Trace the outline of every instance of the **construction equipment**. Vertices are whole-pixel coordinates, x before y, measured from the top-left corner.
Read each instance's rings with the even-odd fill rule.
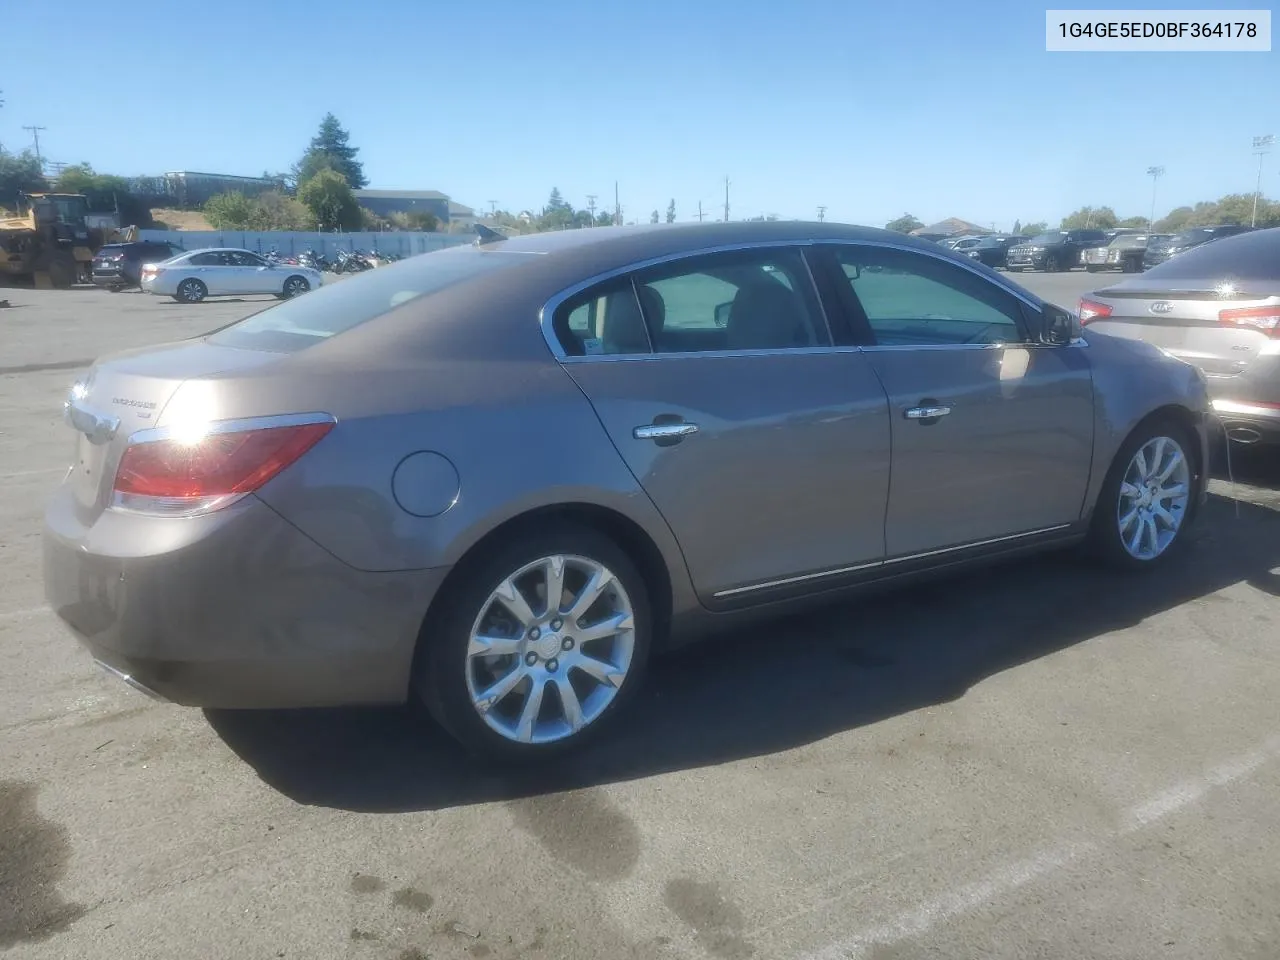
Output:
[[[78,282],[91,282],[92,256],[107,242],[129,242],[136,238],[136,228],[89,228],[86,223],[88,208],[86,196],[78,194],[32,193],[19,196],[19,216],[0,219],[0,279],[31,279],[37,289],[65,289]]]

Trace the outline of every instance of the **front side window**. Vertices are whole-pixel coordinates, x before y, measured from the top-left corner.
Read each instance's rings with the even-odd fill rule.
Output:
[[[836,258],[869,326],[876,346],[952,345],[1022,342],[1021,310],[1016,298],[981,276],[949,262],[920,254],[872,246],[851,246],[838,248]]]

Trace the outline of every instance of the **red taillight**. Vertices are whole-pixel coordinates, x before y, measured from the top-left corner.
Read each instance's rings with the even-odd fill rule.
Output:
[[[1112,308],[1108,305],[1082,298],[1079,304],[1079,315],[1082,325],[1086,325],[1094,320],[1111,316]]]
[[[114,491],[118,505],[134,509],[153,509],[164,513],[215,509],[256,490],[291,464],[324,437],[335,426],[330,419],[323,422],[270,426],[237,430],[215,429],[200,436],[170,437],[133,443],[124,452],[115,476]]]
[[[1219,312],[1218,321],[1227,324],[1254,328],[1274,338],[1280,339],[1280,306],[1273,305],[1261,307],[1224,309]]]

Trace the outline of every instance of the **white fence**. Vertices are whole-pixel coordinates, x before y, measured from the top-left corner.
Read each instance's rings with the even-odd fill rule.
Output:
[[[475,241],[472,235],[407,232],[375,232],[341,233],[225,231],[182,231],[146,229],[139,231],[140,239],[171,243],[186,250],[219,247],[246,249],[265,254],[273,250],[284,256],[294,256],[311,249],[332,260],[340,250],[380,253],[406,257]]]

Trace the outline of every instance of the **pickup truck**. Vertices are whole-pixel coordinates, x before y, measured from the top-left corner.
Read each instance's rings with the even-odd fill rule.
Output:
[[[1142,272],[1144,255],[1149,243],[1162,241],[1172,236],[1167,234],[1138,234],[1121,234],[1113,238],[1108,245],[1088,248],[1082,253],[1082,262],[1088,272],[1098,272],[1106,270],[1118,269],[1126,273]]]

